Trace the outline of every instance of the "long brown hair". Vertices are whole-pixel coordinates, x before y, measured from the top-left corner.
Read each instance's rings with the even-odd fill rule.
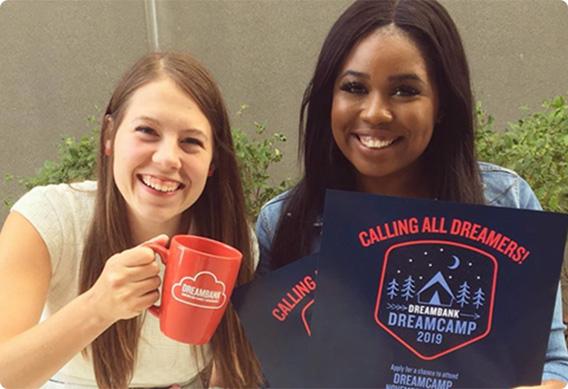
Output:
[[[108,258],[117,253],[134,246],[128,221],[126,204],[115,183],[112,171],[113,158],[104,154],[105,141],[112,141],[128,107],[129,99],[137,89],[159,78],[167,77],[173,81],[195,101],[210,123],[214,138],[214,148],[213,163],[216,171],[208,180],[204,190],[198,201],[183,213],[181,232],[187,232],[190,222],[195,233],[222,241],[239,249],[243,254],[243,261],[237,281],[237,285],[251,280],[254,272],[250,232],[246,217],[242,186],[237,166],[227,112],[219,90],[208,71],[191,56],[177,53],[153,53],[143,57],[125,74],[118,84],[107,107],[102,124],[97,166],[98,184],[94,216],[83,251],[79,288],[81,293],[89,289],[99,277]],[[97,383],[102,388],[126,388],[133,375],[137,347],[142,325],[140,317],[116,322],[89,345]],[[230,305],[210,343],[216,368],[226,386],[235,388],[257,386],[262,382],[259,364]],[[114,126],[109,126],[110,118]]]
[[[300,112],[300,156],[303,160],[304,175],[292,191],[276,231],[272,246],[272,268],[281,267],[311,252],[313,241],[320,232],[313,228],[313,223],[323,210],[325,189],[356,190],[354,169],[338,148],[333,139],[331,129],[331,109],[334,84],[343,62],[355,45],[370,34],[378,29],[391,24],[406,32],[419,48],[435,81],[439,93],[441,114],[435,126],[431,141],[423,155],[424,164],[431,183],[431,192],[435,198],[466,203],[484,203],[484,198],[479,169],[475,158],[473,100],[466,57],[458,30],[445,8],[437,0],[358,0],[348,7],[333,25],[322,46],[313,76],[305,91]]]

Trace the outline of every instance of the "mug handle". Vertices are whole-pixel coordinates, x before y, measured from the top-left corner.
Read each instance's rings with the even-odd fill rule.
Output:
[[[155,243],[145,243],[143,246],[147,247],[153,250],[159,256],[161,260],[164,265],[167,265],[168,249],[165,247],[159,244]],[[153,315],[158,318],[159,318],[160,310],[160,306],[154,305],[153,305],[147,309]]]

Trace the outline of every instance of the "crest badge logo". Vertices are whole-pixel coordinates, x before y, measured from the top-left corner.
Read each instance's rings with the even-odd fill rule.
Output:
[[[310,323],[311,323],[312,310],[310,309],[313,305],[315,303],[315,299],[311,299],[303,308],[301,311],[301,317],[304,328],[308,336],[311,336],[311,327]]]
[[[482,339],[490,333],[498,266],[495,257],[477,248],[456,242],[437,240],[423,240],[392,245],[386,252],[378,288],[375,312],[375,322],[420,359],[433,360]]]

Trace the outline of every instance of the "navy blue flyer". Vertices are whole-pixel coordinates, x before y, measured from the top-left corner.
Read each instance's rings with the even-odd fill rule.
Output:
[[[318,267],[317,303],[313,304],[310,343],[311,369],[305,377],[303,386],[338,387],[434,388],[503,388],[540,383],[567,231],[568,217],[562,214],[425,200],[405,199],[328,190],[324,215],[324,227]],[[287,356],[280,355],[283,365]]]
[[[270,387],[305,387],[306,377],[313,364],[308,355],[309,342],[311,334],[310,321],[316,287],[316,275],[317,255],[311,255],[298,260],[289,265],[268,274],[246,285],[240,286],[233,291],[232,301],[242,323],[246,334],[261,364],[263,373]]]

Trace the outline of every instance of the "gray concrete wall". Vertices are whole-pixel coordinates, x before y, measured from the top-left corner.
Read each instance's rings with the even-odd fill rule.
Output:
[[[533,111],[539,109],[543,99],[568,93],[568,4],[560,0],[441,0],[455,20],[463,39],[469,62],[476,96],[496,117],[498,128],[505,126],[508,121],[516,121],[520,114],[519,107],[524,106]]]
[[[17,198],[23,191],[17,184],[2,182],[3,174],[30,175],[47,159],[53,159],[62,135],[80,135],[91,130],[85,119],[90,115],[100,115],[120,74],[138,57],[155,47],[149,0],[125,1],[36,1],[8,0],[0,6],[0,131],[3,136],[0,145],[0,200]],[[324,37],[334,20],[351,1],[345,0],[226,0],[208,1],[189,0],[185,1],[156,1],[157,40],[161,49],[189,50],[210,68],[220,84],[232,115],[234,126],[252,131],[254,121],[265,122],[270,130],[284,132],[290,138],[284,148],[285,160],[274,173],[278,178],[297,174],[296,159],[298,110],[303,90],[313,70],[315,60]],[[560,0],[442,0],[454,18],[461,32],[469,58],[476,95],[496,118],[498,127],[519,117],[519,106],[537,109],[543,99],[568,92],[568,52],[565,39],[568,35],[568,6]],[[250,106],[240,118],[235,115],[242,103]],[[1,209],[0,220],[8,213]]]
[[[18,176],[32,175],[47,159],[53,159],[63,135],[81,135],[89,132],[92,126],[87,123],[87,117],[102,112],[113,89],[113,85],[127,67],[140,56],[148,51],[144,6],[143,2],[63,1],[7,1],[0,6],[0,130],[2,137],[0,144],[0,200],[15,200],[24,190],[14,182],[8,183],[3,181],[4,175],[8,173]],[[0,221],[8,212],[4,206],[0,211]]]

